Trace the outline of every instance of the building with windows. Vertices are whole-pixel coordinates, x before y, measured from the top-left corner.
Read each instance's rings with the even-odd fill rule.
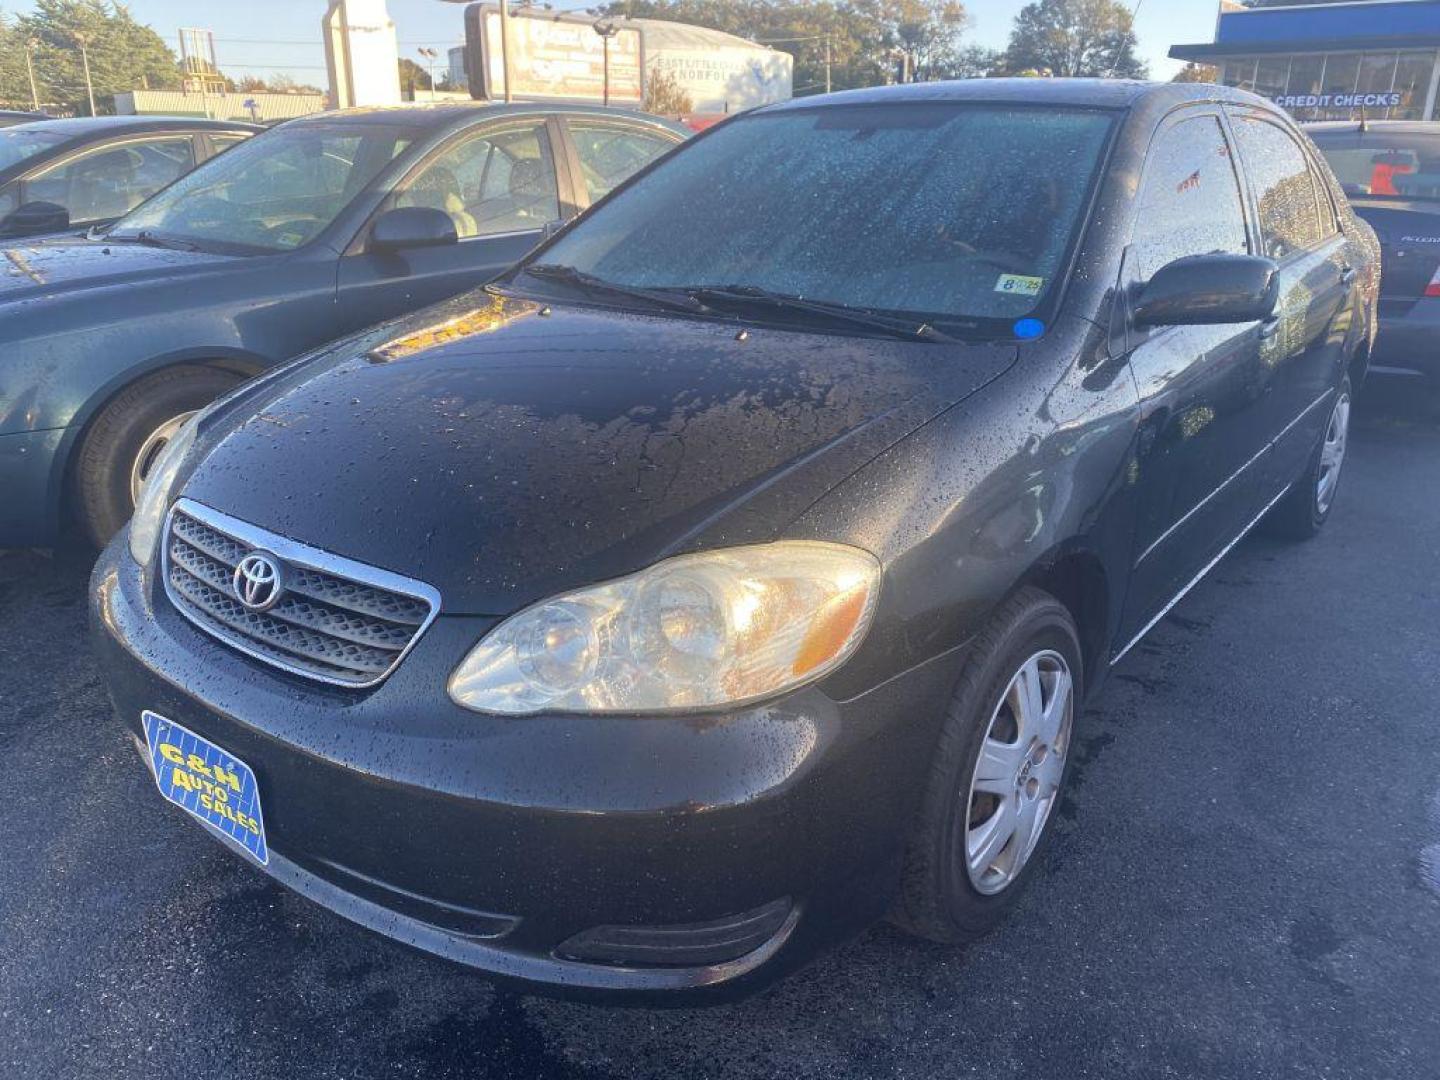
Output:
[[[1423,120],[1440,119],[1436,95],[1440,90],[1440,0],[1337,0],[1288,3],[1271,0],[1222,0],[1213,43],[1174,45],[1170,57],[1218,67],[1220,82],[1268,96],[1301,120],[1369,118]]]

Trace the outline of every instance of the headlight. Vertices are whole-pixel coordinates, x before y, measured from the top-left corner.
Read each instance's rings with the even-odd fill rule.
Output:
[[[505,620],[469,653],[450,678],[449,693],[458,704],[479,711],[510,715],[540,712],[619,713],[691,710],[746,703],[791,689],[833,671],[856,650],[874,613],[881,569],[875,557],[859,549],[821,542],[781,542],[673,558],[632,576],[553,598]]]
[[[203,412],[186,422],[163,448],[153,464],[142,488],[130,525],[129,545],[132,556],[141,566],[147,566],[152,559],[168,505],[172,487],[183,460],[195,442],[197,421]]]

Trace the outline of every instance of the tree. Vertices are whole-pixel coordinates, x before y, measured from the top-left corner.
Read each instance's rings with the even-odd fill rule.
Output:
[[[1179,83],[1213,83],[1219,80],[1219,69],[1214,66],[1189,62],[1175,75],[1172,81]]]
[[[1056,76],[1142,78],[1148,73],[1147,65],[1136,56],[1136,41],[1131,10],[1117,0],[1036,0],[1019,11],[1005,56],[1009,70],[1035,69],[1047,71]]]
[[[643,107],[645,111],[659,115],[678,116],[692,112],[694,107],[692,98],[679,84],[673,73],[667,70],[656,68],[647,72]]]
[[[13,24],[0,11],[0,106],[31,108],[32,103],[25,61],[25,45],[23,36]]]
[[[268,79],[255,75],[244,76],[234,82],[234,89],[242,93],[254,94],[259,93],[290,94],[323,94],[321,89],[312,85],[299,83],[291,76],[284,74],[275,74]]]
[[[423,67],[408,58],[402,58],[398,61],[400,82],[402,94],[407,93],[412,101],[416,99],[418,90],[429,90],[433,88],[430,76]]]
[[[1005,67],[1005,55],[1003,51],[991,49],[978,45],[970,45],[960,49],[951,73],[947,77],[959,79],[972,78],[984,78],[1003,72]]]
[[[135,21],[126,6],[106,0],[36,0],[34,12],[18,17],[13,29],[18,45],[28,38],[36,42],[34,57],[36,77],[42,99],[64,104],[88,113],[88,97],[79,41],[84,38],[97,107],[117,93],[139,88],[179,88],[182,78],[177,57],[154,30]],[[23,74],[23,46],[18,56]],[[12,55],[16,49],[7,46],[3,51]],[[28,99],[28,83],[23,96]]]
[[[949,0],[853,0],[846,8],[871,29],[873,47],[883,56],[887,51],[902,58],[904,71],[913,82],[953,78],[961,65],[963,32],[969,21],[963,4]]]

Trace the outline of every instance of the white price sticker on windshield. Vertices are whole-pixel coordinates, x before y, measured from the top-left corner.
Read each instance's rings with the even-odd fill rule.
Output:
[[[1028,296],[1038,295],[1044,284],[1044,278],[1009,274],[1002,274],[997,281],[994,292]]]

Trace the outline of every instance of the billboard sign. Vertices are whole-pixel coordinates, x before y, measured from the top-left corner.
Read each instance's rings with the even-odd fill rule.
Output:
[[[528,9],[509,13],[510,94],[516,100],[605,102],[638,106],[643,100],[643,42],[638,29],[616,27],[608,37],[596,31],[594,19]],[[471,94],[479,99],[503,100],[506,90],[504,53],[499,8],[491,4],[473,4],[466,9],[467,52],[470,58]],[[478,69],[481,78],[472,78]]]

